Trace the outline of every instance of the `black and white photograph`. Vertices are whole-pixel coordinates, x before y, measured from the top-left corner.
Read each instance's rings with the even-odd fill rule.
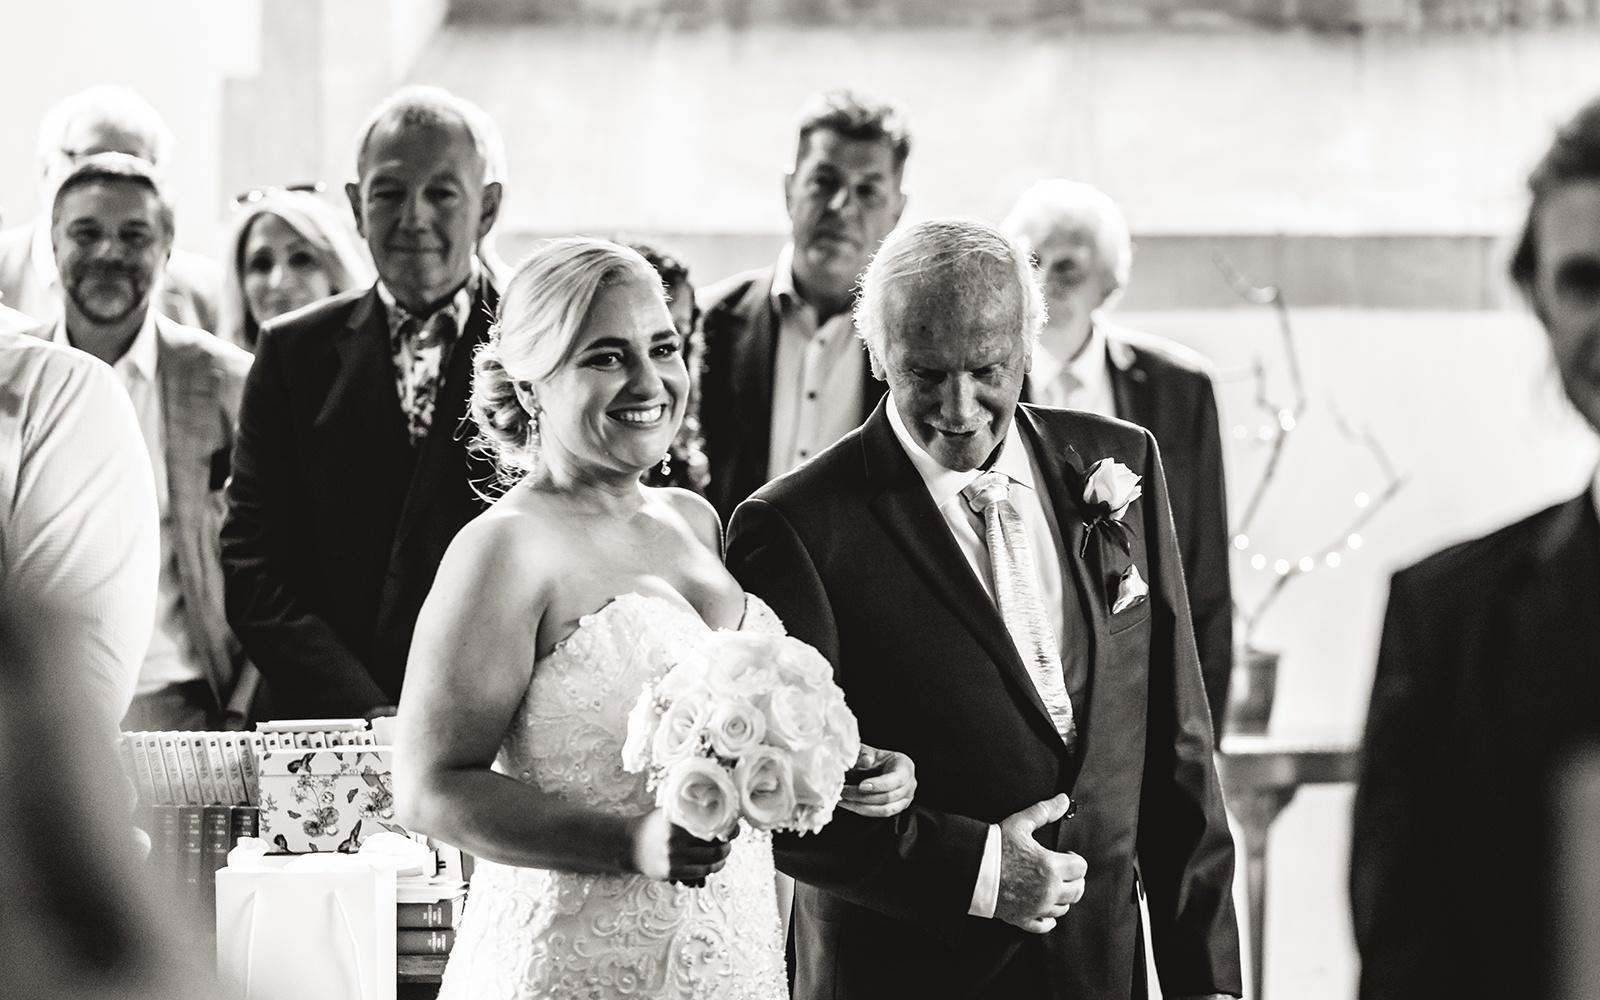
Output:
[[[17,1000],[1579,1000],[1600,998],[1600,1],[1581,0],[0,0],[0,975]]]

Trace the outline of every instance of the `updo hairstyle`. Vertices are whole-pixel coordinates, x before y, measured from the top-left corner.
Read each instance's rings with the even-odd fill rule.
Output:
[[[570,356],[597,294],[604,288],[632,279],[660,288],[661,278],[644,257],[628,247],[588,236],[541,240],[518,265],[500,300],[497,319],[488,339],[475,353],[470,411],[479,431],[471,443],[474,452],[494,463],[499,489],[508,488],[537,467],[539,455],[538,412],[530,413],[516,396],[515,383],[538,383],[550,377]]]

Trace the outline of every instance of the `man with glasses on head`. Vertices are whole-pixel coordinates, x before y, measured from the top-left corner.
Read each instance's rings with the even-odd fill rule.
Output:
[[[460,425],[465,416],[474,352],[486,339],[498,296],[475,251],[499,213],[501,185],[490,179],[496,141],[486,114],[439,87],[410,87],[393,94],[370,115],[359,134],[356,179],[346,192],[379,274],[377,284],[320,302],[264,325],[244,395],[223,546],[229,619],[269,683],[273,715],[284,717],[391,715],[398,701],[415,620],[446,549],[458,530],[485,507],[475,488],[491,482],[492,467],[468,453]]]
[[[847,89],[816,95],[802,114],[794,169],[785,178],[785,200],[793,231],[774,266],[728,278],[703,294],[705,351],[701,410],[711,477],[707,494],[726,522],[736,505],[769,480],[790,471],[861,423],[884,393],[871,374],[850,318],[856,283],[878,246],[898,222],[906,200],[900,186],[911,140],[899,108]]]
[[[143,160],[158,172],[168,164],[173,143],[171,132],[157,111],[139,95],[121,86],[96,86],[64,99],[47,112],[40,127],[38,153],[45,214],[39,220],[0,231],[0,296],[7,305],[45,323],[62,314],[63,285],[55,264],[49,215],[57,186],[81,159],[101,153],[118,152]],[[152,299],[160,313],[183,324],[214,332],[222,271],[212,260],[175,249],[162,267]]]
[[[239,397],[250,362],[249,355],[197,328],[184,326],[156,313],[152,292],[172,245],[172,209],[149,162],[122,153],[103,153],[81,159],[56,187],[51,233],[65,306],[61,316],[33,330],[36,336],[84,351],[112,367],[131,401],[154,474],[160,522],[160,558],[153,634],[143,656],[124,729],[205,730],[246,723],[257,681],[226,621],[222,603],[222,574],[219,547],[223,484],[228,476]],[[116,506],[127,501],[122,495],[99,493],[78,501]]]

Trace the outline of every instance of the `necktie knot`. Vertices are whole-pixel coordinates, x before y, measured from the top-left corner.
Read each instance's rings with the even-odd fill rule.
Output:
[[[408,314],[400,325],[401,338],[418,350],[443,345],[453,339],[456,331],[455,311],[451,305],[446,305],[425,318]]]
[[[1009,499],[1010,479],[1003,473],[991,471],[981,475],[961,491],[973,511],[981,515],[994,504]]]

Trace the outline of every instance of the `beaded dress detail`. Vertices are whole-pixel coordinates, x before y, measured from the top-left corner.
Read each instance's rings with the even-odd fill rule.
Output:
[[[584,875],[478,861],[462,923],[444,976],[439,1000],[530,1000],[534,998],[786,1000],[788,993],[776,900],[770,835],[745,827],[735,842],[725,867],[698,890],[633,875]],[[640,815],[655,807],[643,776],[622,769],[628,716],[643,688],[714,634],[694,610],[661,597],[627,593],[581,619],[575,631],[535,665],[531,682],[497,756],[495,769],[566,800],[620,815]],[[756,597],[747,595],[742,631],[783,635],[777,616]]]

